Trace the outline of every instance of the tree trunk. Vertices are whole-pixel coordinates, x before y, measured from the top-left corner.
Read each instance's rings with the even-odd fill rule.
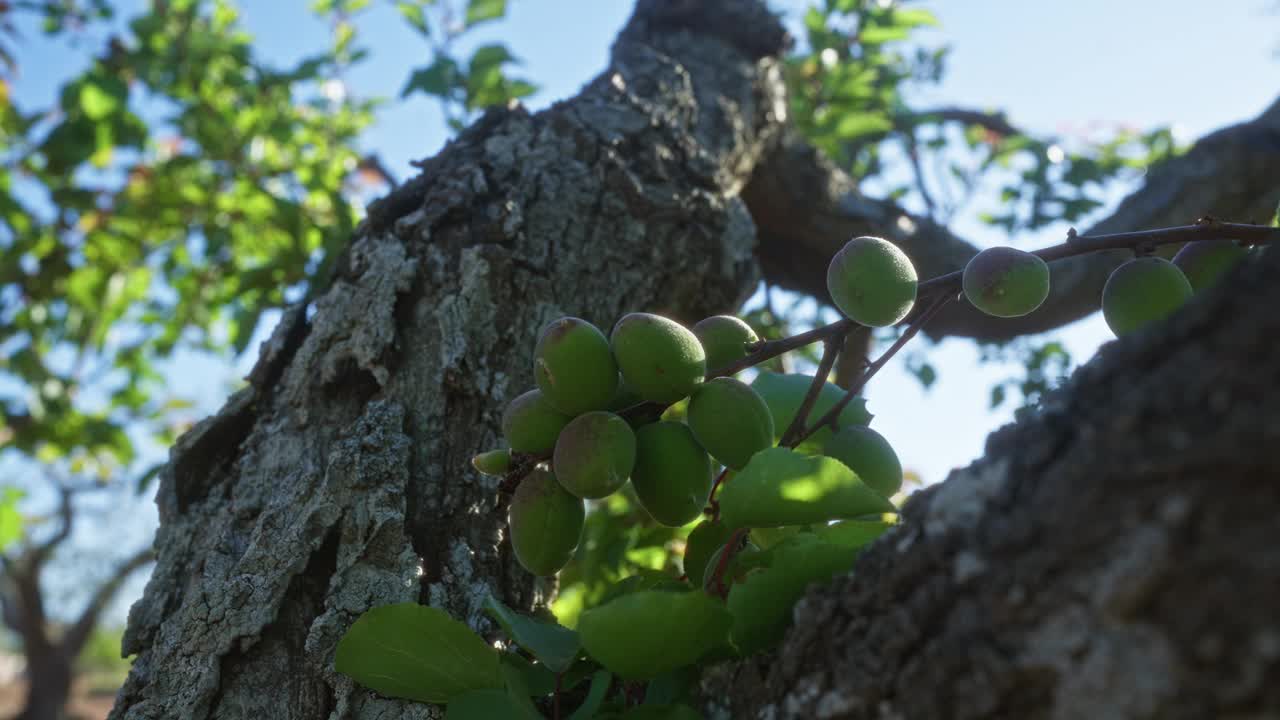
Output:
[[[1109,344],[1031,417],[991,435],[984,458],[910,499],[904,521],[862,555],[850,576],[810,593],[795,609],[796,624],[776,655],[710,672],[704,688],[713,705],[729,707],[731,718],[814,718],[1136,720],[1140,718],[1245,720],[1280,717],[1280,342],[1280,249],[1272,248],[1158,328]]]
[[[47,653],[33,655],[27,654],[28,667],[26,673],[29,681],[22,711],[14,720],[61,720],[66,717],[65,707],[70,695],[73,659],[60,652],[54,647]]]
[[[758,0],[642,0],[613,48],[611,66],[576,97],[533,116],[517,109],[492,111],[423,167],[423,173],[374,206],[339,263],[333,283],[313,305],[287,311],[242,391],[178,442],[160,479],[156,569],[128,624],[124,651],[139,654],[111,718],[427,718],[436,710],[374,696],[333,671],[333,647],[357,616],[372,606],[412,599],[443,608],[482,631],[490,628],[479,608],[489,592],[526,609],[551,592],[519,569],[503,536],[506,514],[495,482],[471,471],[469,457],[496,445],[502,406],[532,384],[529,357],[539,327],[562,314],[579,315],[607,329],[624,312],[649,309],[688,321],[737,306],[758,281],[755,224],[740,194],[781,134],[786,109],[777,62],[786,34]],[[1111,702],[1096,717],[1146,717],[1218,677],[1247,703],[1274,666],[1277,641],[1260,578],[1275,578],[1274,537],[1257,524],[1276,499],[1261,470],[1273,472],[1276,431],[1259,375],[1276,370],[1276,317],[1240,298],[1234,315],[1203,317],[1157,343],[1151,335],[1114,346],[1030,425],[997,437],[989,459],[912,503],[909,524],[862,560],[855,576],[813,596],[798,610],[802,620],[775,663],[721,669],[707,684],[712,698],[731,698],[733,717],[812,715],[819,717],[1084,717],[1065,702]],[[1203,338],[1215,338],[1230,376],[1218,378],[1203,363],[1217,360]],[[1190,666],[1180,626],[1204,634]],[[1249,597],[1226,618],[1207,614],[1211,605]],[[1254,651],[1271,665],[1227,662]]]
[[[497,444],[504,403],[532,385],[530,354],[539,328],[559,315],[579,315],[607,329],[628,310],[650,310],[689,320],[736,307],[753,291],[760,274],[753,259],[754,227],[738,192],[779,127],[785,101],[776,61],[786,37],[779,23],[757,2],[643,0],[613,48],[611,67],[573,99],[534,116],[517,109],[493,111],[423,166],[423,174],[375,205],[338,265],[335,281],[313,306],[289,311],[263,350],[247,387],[178,442],[160,479],[156,568],[141,600],[132,609],[124,646],[138,655],[111,718],[416,718],[432,716],[431,709],[376,697],[332,670],[335,643],[360,613],[377,605],[413,599],[443,608],[479,629],[489,629],[480,607],[490,592],[523,609],[548,596],[515,562],[502,533],[506,516],[494,483],[471,470],[470,457]]]

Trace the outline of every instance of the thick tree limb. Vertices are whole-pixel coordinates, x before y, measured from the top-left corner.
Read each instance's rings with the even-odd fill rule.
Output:
[[[1270,248],[1161,325],[1107,345],[1031,417],[990,437],[984,458],[908,501],[903,524],[870,547],[848,577],[813,592],[795,610],[796,625],[775,656],[714,671],[705,688],[714,705],[731,704],[731,717],[955,719],[1002,718],[1036,719],[1257,718],[1280,716],[1280,631],[1273,608],[1280,606],[1280,525],[1280,454],[1275,399],[1280,393],[1280,248]]]
[[[34,571],[38,573],[53,552],[60,545],[70,536],[73,527],[74,513],[73,499],[76,491],[70,487],[64,485],[58,487],[59,499],[57,514],[59,525],[53,534],[43,542],[36,545],[27,552],[25,562],[34,567]]]
[[[61,648],[68,657],[77,657],[88,640],[102,613],[131,574],[154,561],[156,553],[149,547],[139,551],[119,565],[112,574],[101,583],[93,594],[89,602],[78,618],[66,631],[60,641]]]
[[[780,286],[826,300],[825,269],[830,257],[852,236],[877,234],[898,244],[913,258],[922,278],[960,269],[977,250],[936,223],[911,216],[892,202],[868,198],[857,193],[855,182],[801,140],[791,135],[767,157],[744,192],[761,236],[760,258],[766,279]],[[1280,201],[1280,99],[1254,120],[1219,130],[1201,139],[1186,153],[1152,170],[1143,186],[1127,198],[1112,215],[1088,230],[1089,235],[1185,224],[1205,214],[1239,222],[1266,221]],[[993,341],[1054,329],[1096,312],[1105,278],[1129,254],[1116,251],[1053,263],[1051,296],[1039,310],[1022,318],[998,319],[986,316],[964,304],[953,305],[936,318],[928,333],[933,337],[958,336]]]

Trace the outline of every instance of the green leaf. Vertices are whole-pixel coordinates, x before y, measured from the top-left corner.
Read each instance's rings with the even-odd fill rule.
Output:
[[[898,511],[892,503],[863,483],[853,471],[838,461],[824,456],[806,456],[787,448],[772,448],[757,453],[743,470],[723,486],[720,494],[721,520],[730,528],[757,527],[775,527],[816,523],[840,519],[850,519],[871,514]]]
[[[485,609],[503,628],[514,641],[537,658],[541,663],[554,672],[565,672],[577,657],[580,649],[580,643],[577,632],[559,625],[538,620],[516,613],[491,595],[486,601]]]
[[[868,545],[893,527],[895,523],[879,520],[848,520],[817,528],[811,532],[822,541],[852,549],[860,549]]]
[[[447,97],[450,91],[459,85],[461,77],[457,64],[454,60],[448,57],[443,56],[437,58],[432,64],[424,68],[418,68],[411,75],[401,92],[401,98],[406,97],[416,92],[443,97]]]
[[[503,652],[500,657],[505,672],[508,667],[518,671],[522,677],[523,683],[530,695],[537,698],[554,693],[556,675],[543,664],[535,664],[515,652]]]
[[[922,26],[939,26],[940,24],[936,16],[932,11],[922,8],[896,8],[892,14],[893,24],[912,28]]]
[[[612,676],[608,671],[600,670],[593,675],[590,687],[587,695],[580,706],[570,715],[568,720],[589,720],[594,717],[603,702],[612,683]]]
[[[834,132],[837,137],[842,140],[852,140],[863,136],[879,134],[892,129],[893,123],[886,117],[879,113],[846,112],[835,121]]]
[[[101,77],[96,77],[85,80],[79,89],[78,100],[81,110],[90,120],[99,121],[119,111],[123,106],[127,98],[127,86],[119,78]]]
[[[727,642],[731,617],[720,603],[702,592],[643,591],[623,596],[608,603],[584,612],[579,619],[578,629],[584,647],[592,657],[613,673],[625,679],[649,679],[695,662],[710,650]]]
[[[483,45],[475,50],[468,64],[468,68],[471,73],[483,72],[500,66],[507,63],[513,63],[517,61],[506,46],[500,43]]]
[[[506,14],[506,0],[469,0],[465,17],[465,26],[470,27],[480,23],[501,18]]]
[[[762,370],[750,385],[764,398],[773,416],[776,443],[795,417],[812,381],[812,376],[800,374],[783,374]],[[807,420],[811,423],[831,409],[843,396],[845,391],[832,383],[825,382]],[[841,427],[848,425],[868,425],[873,415],[866,410],[864,397],[856,397],[842,411],[838,419]],[[807,453],[819,453],[832,433],[829,428],[822,428],[795,449]]]
[[[520,668],[510,664],[502,664],[500,668],[504,681],[506,694],[514,712],[500,716],[535,719],[542,718],[531,700],[531,691],[525,680],[525,674]]]
[[[470,691],[504,687],[498,653],[468,627],[441,610],[410,602],[384,606],[369,610],[356,621],[337,645],[335,668],[368,688],[386,696],[432,703],[446,703]]]
[[[416,3],[402,0],[396,5],[400,13],[407,23],[425,37],[429,37],[430,31],[424,8]]]
[[[25,492],[15,487],[6,487],[0,495],[0,552],[4,551],[12,544],[21,538],[23,533],[24,519],[17,507],[17,503],[25,497]]]
[[[524,707],[510,696],[504,689],[481,689],[468,692],[459,696],[448,704],[445,716],[446,720],[492,720],[496,718],[536,718],[538,715],[530,715]]]
[[[768,567],[754,572],[730,588],[726,606],[733,617],[731,643],[745,656],[775,645],[781,639],[792,619],[792,609],[811,583],[828,581],[833,577],[850,569],[858,554],[857,550],[825,541],[809,533],[801,533],[780,544],[769,552],[771,559]]]
[[[602,720],[613,718],[620,720],[703,720],[703,716],[693,709],[686,705],[641,705],[620,714],[613,714],[602,716]]]

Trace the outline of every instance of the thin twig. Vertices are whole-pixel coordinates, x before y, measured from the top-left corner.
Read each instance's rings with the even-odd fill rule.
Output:
[[[710,586],[715,594],[722,598],[726,597],[728,592],[728,585],[723,581],[723,577],[731,561],[741,548],[748,532],[749,528],[742,528],[735,531],[726,543],[710,579]]]
[[[823,354],[817,370],[803,399],[794,418],[782,435],[779,445],[788,446],[794,437],[805,428],[809,416],[828,378],[838,356],[848,331],[838,333],[824,339],[823,344]]]
[[[717,477],[714,482],[709,493],[708,500],[708,506],[704,511],[710,518],[712,522],[719,520],[720,505],[715,496],[718,489],[723,483],[731,469],[726,466]]]
[[[835,428],[839,417],[843,410],[881,368],[908,343],[939,310],[952,300],[953,296],[947,294],[937,298],[927,310],[909,325],[908,329],[894,342],[895,343],[870,365],[857,382],[853,383],[840,400],[811,426],[806,429],[790,446],[794,448],[824,426]]]

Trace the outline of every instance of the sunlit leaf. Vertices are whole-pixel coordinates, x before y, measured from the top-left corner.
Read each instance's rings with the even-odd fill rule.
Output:
[[[772,448],[756,454],[742,471],[720,491],[721,520],[730,528],[757,527],[774,527],[817,523],[831,520],[856,518],[875,513],[895,512],[896,508],[885,498],[863,483],[853,471],[837,460],[820,456],[807,456],[786,448]]]
[[[498,19],[504,16],[506,12],[506,0],[468,0],[465,18],[465,24],[469,27],[484,22]]]
[[[607,669],[625,679],[649,679],[696,661],[710,650],[726,642],[731,619],[722,604],[702,592],[644,591],[626,595],[583,613],[579,619],[578,630],[584,647],[592,657]]]
[[[731,641],[741,654],[751,654],[775,645],[791,622],[793,607],[811,583],[826,581],[852,567],[859,551],[848,547],[824,541],[814,535],[801,533],[785,541],[770,551],[771,558],[768,567],[756,571],[731,587],[726,604],[733,617]]]
[[[485,609],[503,628],[514,641],[532,654],[543,664],[555,672],[564,672],[578,656],[580,645],[577,633],[560,625],[542,621],[519,614],[507,607],[491,595],[486,601]]]
[[[24,520],[16,505],[25,497],[25,492],[15,487],[5,487],[0,494],[0,553],[22,537],[24,525]]]
[[[401,603],[370,609],[356,621],[339,642],[335,657],[335,668],[365,686],[387,696],[433,703],[446,703],[470,691],[503,688],[498,653],[468,627],[441,610],[412,603]]]

